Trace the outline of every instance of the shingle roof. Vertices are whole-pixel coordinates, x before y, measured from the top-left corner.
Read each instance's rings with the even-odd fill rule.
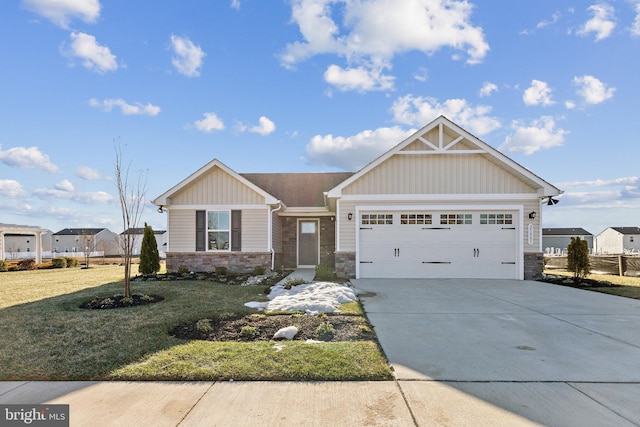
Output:
[[[592,236],[592,234],[582,228],[543,228],[542,232],[543,236]]]
[[[613,229],[624,235],[635,234],[640,234],[640,227],[610,227]]]
[[[242,173],[240,175],[273,196],[279,199],[288,207],[325,207],[324,193],[330,190],[353,175],[353,172],[334,172],[332,173]]]
[[[55,235],[94,235],[106,229],[104,228],[66,228],[58,232],[52,234]]]

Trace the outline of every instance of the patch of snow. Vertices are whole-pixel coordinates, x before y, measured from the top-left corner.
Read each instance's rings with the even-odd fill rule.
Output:
[[[297,327],[295,326],[289,326],[279,330],[274,334],[273,339],[285,338],[288,340],[292,340],[298,332],[299,331]]]
[[[308,339],[304,342],[307,344],[318,344],[322,343],[322,341],[310,339]]]
[[[258,302],[253,301],[243,304],[246,306],[250,308],[258,309],[259,311],[263,311],[267,306],[270,303],[268,302]]]
[[[312,282],[314,283],[303,284],[291,287],[291,289],[286,289],[282,286],[278,285],[273,287],[268,297],[271,300],[266,307],[267,310],[276,311],[302,311],[309,315],[314,315],[321,312],[328,313],[337,312],[340,305],[345,303],[357,301],[357,296],[355,290],[346,284],[340,284],[332,282]]]

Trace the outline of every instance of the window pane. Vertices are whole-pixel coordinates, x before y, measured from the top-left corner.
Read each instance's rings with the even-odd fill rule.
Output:
[[[208,229],[213,230],[229,230],[229,211],[212,211],[208,213]]]
[[[316,223],[314,222],[302,222],[301,225],[301,233],[306,234],[312,234],[316,233]]]
[[[208,250],[229,250],[229,232],[215,231],[217,232],[208,232]]]

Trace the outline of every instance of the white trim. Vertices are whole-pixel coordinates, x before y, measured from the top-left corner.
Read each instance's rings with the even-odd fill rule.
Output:
[[[341,249],[341,245],[340,232],[341,228],[340,213],[341,215],[340,207],[341,199],[336,200],[335,224],[335,239],[334,237],[335,245],[335,251],[340,253]]]
[[[459,211],[473,211],[477,212],[486,211],[514,211],[518,212],[516,226],[516,245],[518,252],[516,259],[516,266],[518,273],[518,280],[524,280],[524,253],[523,220],[524,205],[446,205],[378,205],[360,206],[356,205],[355,209],[356,221],[355,231],[356,251],[356,258],[355,262],[356,266],[356,278],[360,279],[360,233],[361,211],[368,211],[384,212],[407,211],[442,211],[446,210]]]
[[[433,150],[417,150],[419,151],[412,150],[400,151],[394,154],[399,155],[435,155],[466,154],[489,154],[485,151],[481,150],[447,150],[445,146],[445,148],[432,151]]]
[[[164,209],[179,210],[269,210],[271,206],[267,205],[239,205],[217,204],[200,204],[196,205],[183,205],[165,206]]]
[[[296,233],[297,237],[296,242],[296,264],[298,268],[310,268],[320,264],[320,242],[321,238],[320,233],[320,218],[299,218],[296,223]],[[300,242],[300,222],[310,222],[313,221],[316,223],[317,248],[317,264],[311,265],[301,265],[299,260]]]
[[[401,202],[420,201],[443,201],[447,202],[454,201],[468,202],[475,201],[507,201],[522,200],[522,201],[539,199],[538,195],[533,193],[499,193],[495,194],[370,194],[348,195],[344,195],[339,199],[347,201],[381,201],[390,202],[397,201]]]

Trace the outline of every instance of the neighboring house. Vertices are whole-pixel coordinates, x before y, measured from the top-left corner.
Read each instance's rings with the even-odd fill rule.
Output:
[[[103,253],[107,256],[112,255],[117,255],[121,253],[118,234],[112,232],[106,228],[66,228],[57,232],[52,235],[52,251],[54,255],[60,254],[62,255],[71,253],[98,252]]]
[[[42,263],[42,255],[45,250],[47,239],[42,237],[51,232],[50,231],[39,227],[33,226],[9,224],[0,224],[0,260],[10,259],[19,254],[29,253],[33,253],[33,257],[37,263]]]
[[[38,236],[33,234],[23,233],[4,233],[5,244],[4,242],[5,252],[10,256],[7,258],[16,259],[35,258],[35,255]],[[44,256],[51,251],[51,230],[46,230],[41,233],[41,248]]]
[[[126,232],[130,230],[134,237],[133,244],[133,248],[132,255],[139,255],[141,252],[141,247],[144,234],[144,228],[132,228],[119,234],[121,239],[122,239],[126,233]],[[154,230],[153,229],[157,247],[160,257],[163,258],[167,255],[165,253],[166,249],[166,230]]]
[[[567,249],[572,237],[578,237],[583,240],[587,241],[589,252],[591,252],[593,248],[593,240],[594,238],[592,234],[582,228],[543,228],[542,233],[542,247],[546,254],[550,254],[552,255]]]
[[[154,200],[160,211],[167,211],[167,271],[174,271],[183,266],[193,271],[209,271],[218,266],[247,271],[258,265],[279,269],[327,264],[335,267],[338,274],[349,277],[480,278],[536,278],[542,274],[541,205],[545,199],[559,195],[561,191],[441,115],[436,119],[355,173],[239,174],[215,158]]]
[[[636,253],[640,252],[640,227],[609,227],[595,237],[595,249],[598,254],[613,254]]]

